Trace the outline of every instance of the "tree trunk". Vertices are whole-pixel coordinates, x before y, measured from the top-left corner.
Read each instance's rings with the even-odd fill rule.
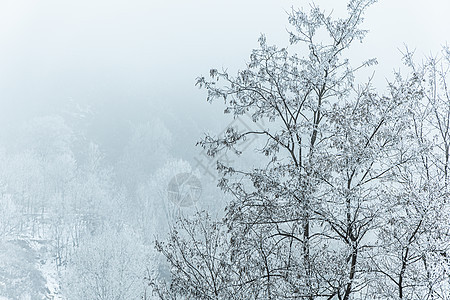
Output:
[[[357,255],[358,253],[357,249],[356,244],[353,244],[352,246],[351,263],[350,268],[349,281],[347,284],[347,285],[343,299],[344,300],[348,300],[350,296],[352,288],[352,283],[354,279],[356,272]]]

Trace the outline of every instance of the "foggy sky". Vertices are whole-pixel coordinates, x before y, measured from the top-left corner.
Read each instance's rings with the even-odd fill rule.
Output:
[[[125,113],[132,120],[134,113],[139,114],[142,119],[149,118],[163,105],[175,113],[190,114],[193,119],[205,117],[207,111],[218,110],[205,103],[205,92],[194,87],[196,76],[206,74],[211,67],[227,67],[230,71],[242,68],[248,59],[251,49],[257,47],[257,39],[261,33],[266,33],[268,42],[283,46],[287,45],[288,37],[286,31],[288,25],[286,12],[292,7],[308,7],[309,1],[270,0],[172,0],[122,0],[84,0],[72,1],[50,0],[0,0],[0,117],[3,124],[35,114],[54,113],[69,102],[91,104],[98,110]],[[411,48],[417,48],[418,58],[439,51],[441,45],[449,40],[450,24],[450,1],[446,0],[382,0],[369,9],[364,26],[371,31],[363,44],[355,46],[354,55],[356,59],[377,57],[380,63],[377,70],[381,80],[400,64],[399,48],[405,43]],[[342,0],[315,1],[328,12],[334,7],[337,14],[345,10],[346,1]]]

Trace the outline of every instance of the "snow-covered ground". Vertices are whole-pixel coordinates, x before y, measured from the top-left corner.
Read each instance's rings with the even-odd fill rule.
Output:
[[[60,292],[60,288],[58,272],[49,251],[50,243],[48,240],[31,239],[23,237],[16,239],[4,239],[0,240],[0,300],[7,299],[18,299],[22,300],[45,299],[60,300],[65,299]]]
[[[45,240],[29,240],[28,242],[31,248],[38,254],[38,258],[35,265],[38,270],[39,270],[46,281],[45,288],[46,286],[47,293],[46,295],[47,299],[58,300],[66,299],[61,295],[60,283],[59,279],[60,277],[56,268],[55,261],[50,255],[48,249],[50,242]]]

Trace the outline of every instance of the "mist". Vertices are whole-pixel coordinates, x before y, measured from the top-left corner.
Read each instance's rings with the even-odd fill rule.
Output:
[[[160,264],[162,257],[154,248],[154,240],[167,238],[178,217],[192,215],[206,209],[214,218],[222,218],[227,204],[234,199],[232,193],[225,194],[217,186],[219,178],[215,162],[198,143],[208,133],[214,136],[224,133],[229,124],[263,129],[269,123],[253,122],[248,116],[234,117],[224,113],[224,101],[207,102],[207,91],[195,84],[200,76],[208,77],[212,68],[235,74],[248,66],[252,50],[259,47],[258,37],[264,33],[268,45],[297,49],[289,44],[289,31],[294,30],[287,20],[292,8],[310,10],[310,1],[279,1],[143,0],[119,1],[2,0],[0,4],[0,187],[3,223],[0,228],[1,270],[21,270],[15,275],[0,274],[0,299],[94,299],[95,288],[88,283],[110,259],[112,267],[104,269],[105,282],[124,281],[129,288],[123,289],[108,285],[109,292],[96,299],[154,299],[147,279],[157,273],[167,277],[170,272],[168,265]],[[377,58],[378,64],[360,72],[356,80],[365,81],[371,76],[376,88],[384,93],[396,70],[404,70],[402,58],[407,49],[414,50],[417,62],[438,55],[448,40],[450,32],[450,2],[446,0],[414,1],[384,1],[375,3],[367,12],[362,28],[370,30],[362,43],[356,42],[346,54],[355,66],[370,58]],[[314,2],[332,16],[345,16],[346,1],[319,0]],[[251,169],[262,162],[253,152],[246,152],[241,159],[225,155],[220,158]],[[192,189],[187,197],[178,195],[179,179]],[[249,142],[250,148],[264,148],[263,141]]]

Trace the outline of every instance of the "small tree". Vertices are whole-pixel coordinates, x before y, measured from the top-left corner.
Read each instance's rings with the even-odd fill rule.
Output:
[[[191,297],[205,299],[242,299],[249,296],[249,293],[243,293],[237,289],[233,289],[233,284],[239,277],[238,267],[230,263],[232,247],[228,242],[226,226],[220,222],[213,222],[207,213],[198,213],[192,220],[180,219],[173,228],[170,234],[170,238],[165,242],[156,242],[156,249],[167,258],[170,266],[170,274],[173,280],[170,286],[164,282],[168,279],[154,273],[151,285],[158,296],[162,299],[176,299],[180,296],[187,295]]]

